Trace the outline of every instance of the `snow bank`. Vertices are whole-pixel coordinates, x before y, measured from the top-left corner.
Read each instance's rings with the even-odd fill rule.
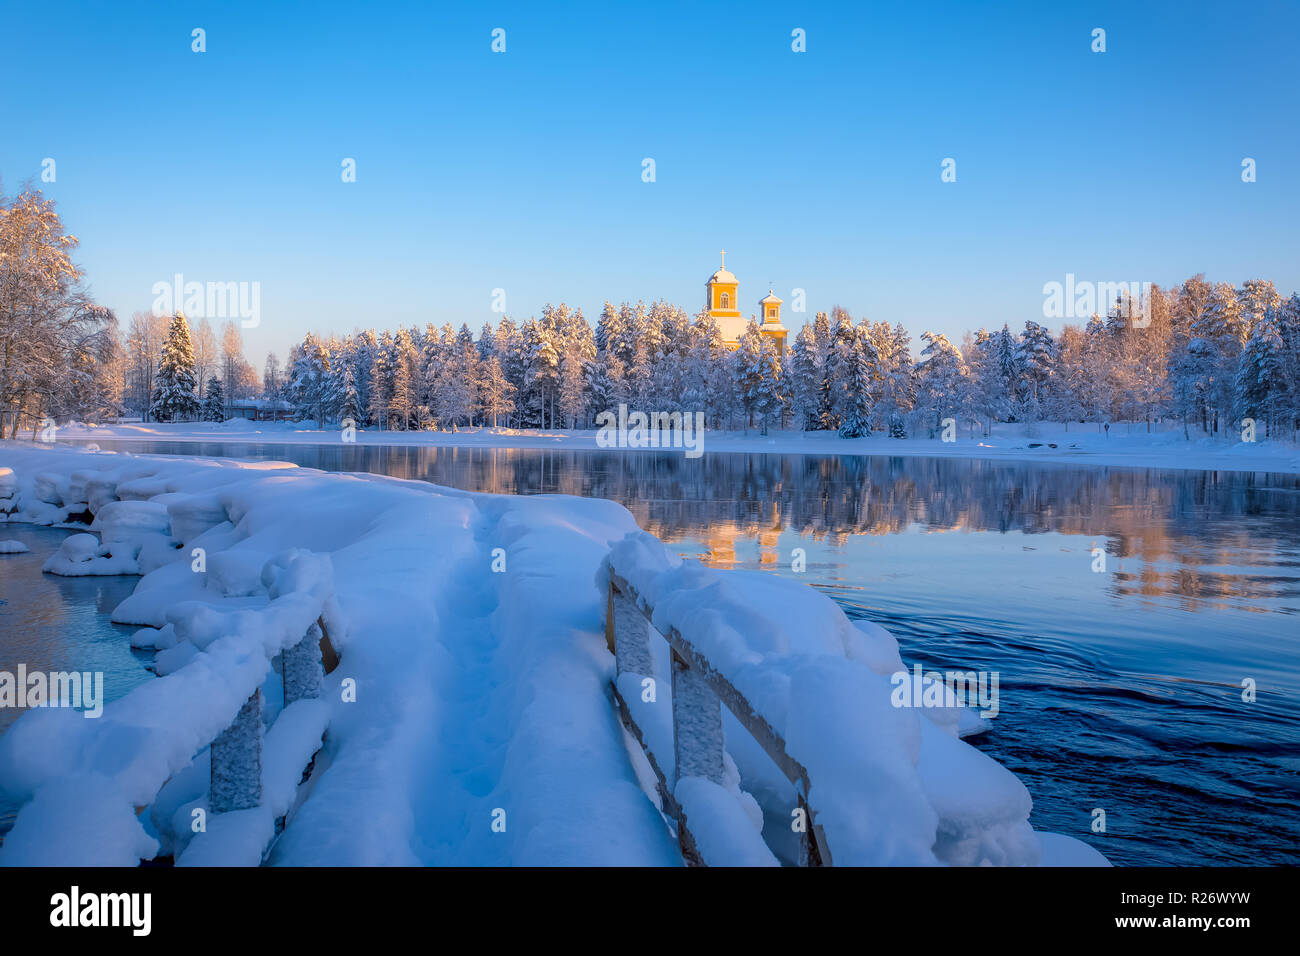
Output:
[[[15,554],[26,553],[30,550],[27,545],[17,540],[11,539],[0,540],[0,554]]]
[[[983,729],[982,720],[959,705],[949,691],[944,707],[906,708],[892,705],[890,675],[905,670],[892,634],[868,622],[851,623],[835,603],[812,588],[757,572],[711,570],[673,555],[653,536],[637,530],[615,544],[596,576],[597,592],[604,593],[610,568],[633,588],[661,632],[676,630],[715,671],[724,675],[785,743],[786,751],[808,771],[808,800],[837,865],[1036,865],[1043,861],[1043,846],[1027,821],[1033,802],[1015,775],[958,738]],[[789,818],[795,788],[775,777],[775,765],[752,743],[738,746],[735,721],[727,721],[728,747],[738,753],[747,777],[753,777],[773,819]],[[731,835],[719,843],[717,832],[703,836],[712,846],[732,845],[736,838],[735,816],[723,824],[718,794],[692,781],[686,789],[713,826]],[[672,744],[661,723],[637,721],[661,761]],[[620,690],[637,716],[647,708],[633,703],[640,684],[636,675],[620,675]]]
[[[301,549],[288,549],[249,564],[256,551],[220,558],[215,602],[166,600],[165,626],[151,643],[164,646],[155,668],[164,679],[144,683],[107,707],[99,721],[69,720],[70,710],[29,710],[0,739],[0,780],[11,795],[26,801],[0,854],[0,862],[11,865],[95,862],[128,865],[152,854],[159,842],[142,827],[134,808],[151,804],[169,779],[187,768],[208,743],[229,725],[248,697],[266,682],[276,655],[301,641],[321,619],[345,636],[333,589],[330,556]],[[94,475],[76,466],[87,462],[85,454],[5,451],[16,459],[68,465],[64,470],[18,469],[33,476],[26,486],[17,478],[18,514],[47,519],[57,514],[27,501],[67,511],[93,495],[98,505],[91,532],[68,536],[44,568],[60,575],[141,573],[142,554],[154,547],[160,554],[149,562],[163,575],[178,566],[197,580],[202,578],[187,564],[167,566],[174,513],[188,522],[192,533],[226,518],[226,510],[201,497],[170,502],[139,497],[149,488],[165,499],[190,474],[212,473],[211,462],[160,463],[150,469],[109,456],[89,456],[109,474]],[[269,808],[284,813],[292,799],[288,763],[297,760],[297,776],[320,741],[327,710],[317,701],[300,701],[268,741]],[[232,591],[259,593],[255,605],[220,601]],[[271,834],[257,847],[245,847],[243,862],[258,862]],[[84,818],[96,827],[93,852],[87,849]],[[227,480],[250,476],[223,468]],[[106,500],[125,489],[134,498]],[[210,858],[212,850],[196,850],[199,859]],[[218,830],[227,831],[235,824],[224,819]]]

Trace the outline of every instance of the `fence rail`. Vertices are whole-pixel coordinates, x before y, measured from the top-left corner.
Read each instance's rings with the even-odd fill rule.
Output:
[[[212,741],[210,747],[210,811],[217,814],[256,807],[262,805],[262,743],[267,730],[262,721],[263,695],[259,687],[243,705],[231,725]],[[338,656],[330,640],[323,619],[318,619],[299,643],[282,651],[280,657],[285,709],[298,700],[319,698],[324,677],[338,665]],[[277,821],[277,832],[284,822],[282,818]]]
[[[831,855],[824,834],[806,800],[812,786],[806,768],[789,752],[783,739],[725,676],[712,667],[706,658],[674,627],[663,632],[653,624],[653,612],[633,586],[610,567],[605,620],[607,646],[616,659],[617,674],[629,673],[651,678],[655,672],[650,644],[651,632],[660,634],[670,647],[672,684],[673,781],[678,782],[684,777],[699,776],[718,784],[723,783],[724,747],[721,706],[725,705],[794,786],[805,823],[801,835],[800,865],[831,866]],[[618,687],[616,679],[611,688],[622,723],[641,745],[656,776],[664,812],[676,822],[679,845],[684,858],[689,865],[707,865],[692,834],[683,807],[675,797],[661,762],[665,755],[654,754]]]

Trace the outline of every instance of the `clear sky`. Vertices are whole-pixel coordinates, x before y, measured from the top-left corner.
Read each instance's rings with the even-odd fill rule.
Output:
[[[153,304],[153,283],[167,280],[260,282],[262,324],[243,333],[251,361],[286,349],[307,330],[346,332],[356,327],[493,320],[492,289],[504,288],[509,315],[524,320],[548,301],[578,305],[593,322],[604,300],[667,298],[695,313],[723,246],[747,313],[770,286],[785,299],[805,288],[808,313],[786,316],[790,328],[837,303],[855,315],[947,332],[1042,318],[1043,283],[1066,278],[1173,283],[1199,271],[1215,282],[1272,277],[1284,295],[1300,287],[1300,86],[1295,68],[1300,6],[1293,2],[1054,3],[735,4],[223,3],[72,3],[6,4],[0,65],[0,177],[10,193],[32,176],[58,204],[96,297],[124,318]],[[1257,182],[1241,182],[1242,158],[1257,160]],[[956,183],[940,182],[942,159],[956,159]],[[56,159],[56,182],[39,183],[44,158]],[[807,53],[791,52],[793,28],[806,30]],[[357,182],[341,182],[343,158],[356,159]],[[206,29],[206,53],[191,52],[193,28]],[[1106,29],[1106,53],[1091,52],[1093,28]],[[506,53],[492,53],[492,29],[506,29]],[[642,182],[643,158],[655,159],[656,182]]]

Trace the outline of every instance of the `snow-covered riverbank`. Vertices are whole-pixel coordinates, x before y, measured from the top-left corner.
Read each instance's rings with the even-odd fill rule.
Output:
[[[614,666],[602,636],[603,594],[595,582],[612,548],[632,535],[670,571],[681,566],[617,504],[593,499],[483,495],[370,475],[330,474],[281,464],[137,456],[4,442],[0,444],[0,508],[7,522],[59,523],[93,514],[96,542],[71,538],[47,566],[57,573],[143,574],[135,593],[115,609],[113,619],[147,628],[136,641],[159,647],[159,677],[107,706],[97,721],[60,708],[28,711],[0,741],[0,782],[26,804],[0,852],[0,863],[130,863],[158,852],[174,853],[180,863],[256,863],[269,841],[272,816],[299,802],[270,859],[283,864],[677,864],[681,856],[636,773],[608,692]],[[905,667],[892,636],[871,624],[851,625],[830,598],[800,584],[798,612],[770,608],[760,633],[733,621],[732,651],[773,680],[807,665],[811,647],[870,696],[853,719],[821,726],[817,737],[861,750],[853,786],[872,786],[869,818],[827,795],[825,825],[839,863],[1098,863],[1101,857],[1080,842],[1031,830],[1029,793],[1011,773],[957,737],[970,720],[948,708],[890,708],[891,674]],[[242,825],[196,838],[187,826],[194,810],[208,805],[205,745],[259,685],[268,701],[264,791],[269,807]],[[280,683],[270,660],[320,615],[342,657],[319,700],[296,702],[290,722],[279,711]],[[729,741],[737,801],[783,799],[753,745]],[[764,574],[701,571],[722,600],[773,592]],[[317,772],[297,795],[290,774],[323,726],[329,729]],[[811,713],[769,718],[779,732],[809,733],[784,724]],[[810,620],[830,622],[814,640],[804,633]],[[763,807],[765,815],[789,817],[789,807]],[[820,796],[815,779],[808,801],[816,811]]]
[[[1203,437],[1184,439],[1181,426],[1165,424],[1148,433],[1142,424],[1116,424],[1107,433],[1094,423],[1040,423],[1028,430],[1024,425],[999,423],[988,438],[962,429],[951,443],[929,438],[891,439],[882,436],[847,440],[826,432],[771,432],[767,437],[757,433],[705,432],[702,441],[702,453],[753,453],[916,456],[1018,460],[1117,466],[1300,473],[1300,447],[1286,440],[1245,442]],[[309,444],[340,442],[344,433],[335,425],[320,430],[312,423],[235,421],[222,423],[136,424],[98,425],[72,423],[56,430],[58,439]],[[426,431],[408,432],[358,430],[353,437],[361,445],[423,445],[443,447],[526,448],[598,450],[597,432],[590,430],[467,429],[457,432]]]

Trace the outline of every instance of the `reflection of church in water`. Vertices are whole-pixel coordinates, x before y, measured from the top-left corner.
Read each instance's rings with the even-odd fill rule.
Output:
[[[725,269],[725,249],[722,254],[722,267],[714,273],[706,283],[706,307],[721,332],[724,343],[728,348],[736,349],[748,323],[741,313],[738,298],[738,281],[733,273]],[[779,355],[783,355],[786,346],[787,330],[781,323],[780,311],[783,301],[771,290],[759,302],[760,315],[759,332],[773,343]]]

